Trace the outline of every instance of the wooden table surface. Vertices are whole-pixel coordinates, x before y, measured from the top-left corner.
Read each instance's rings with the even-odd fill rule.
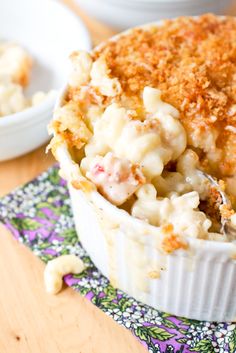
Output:
[[[69,288],[64,289],[58,296],[46,295],[43,284],[43,276],[44,264],[32,254],[30,250],[18,243],[4,227],[0,225],[0,329],[0,353],[112,353],[128,353],[132,352],[139,353],[146,351],[130,332],[117,324],[76,292]],[[42,171],[48,168],[54,161],[50,154],[46,155],[44,146],[22,157],[9,161],[0,163],[0,196],[4,195],[17,186],[23,184],[36,176]],[[71,0],[65,1],[74,11],[80,15],[89,28],[94,45],[116,33],[97,21],[91,19],[81,12]],[[236,14],[236,3],[228,13]]]

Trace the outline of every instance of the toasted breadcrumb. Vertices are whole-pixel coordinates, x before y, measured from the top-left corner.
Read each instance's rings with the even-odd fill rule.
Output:
[[[169,235],[167,235],[165,236],[162,242],[162,248],[164,251],[165,252],[169,254],[175,251],[175,250],[182,249],[187,250],[188,248],[188,243],[177,235],[173,233]]]
[[[162,232],[166,234],[168,234],[172,233],[174,229],[173,224],[169,223],[170,224],[163,225],[162,228]]]
[[[75,146],[79,149],[84,146],[84,145],[92,135],[85,123],[83,115],[78,105],[73,102],[68,102],[64,107],[57,109],[55,114],[56,118],[51,124],[50,130],[51,128],[56,132],[56,136],[60,136],[61,140],[66,141],[70,148]],[[57,139],[51,142],[51,146],[54,150],[55,143],[57,143]]]
[[[226,219],[230,219],[233,214],[235,213],[233,209],[228,205],[224,205],[226,204],[222,205],[221,205],[219,209],[220,209],[220,213],[222,217]]]
[[[111,76],[118,78],[123,92],[138,105],[141,93],[145,86],[157,87],[161,90],[163,100],[177,108],[181,113],[180,118],[187,132],[189,145],[198,148],[202,163],[208,170],[219,177],[229,176],[236,172],[236,143],[235,134],[232,130],[236,125],[236,20],[232,17],[219,17],[209,14],[194,18],[185,17],[165,21],[161,27],[155,25],[140,29],[135,29],[117,39],[108,42],[93,53],[93,59],[104,56]],[[225,128],[230,125],[231,129]]]
[[[167,253],[171,253],[179,249],[188,249],[188,244],[185,240],[181,239],[181,237],[174,233],[174,229],[173,224],[169,223],[170,224],[163,225],[161,228],[161,229],[165,236],[162,242],[162,249]]]
[[[208,195],[205,201],[202,201],[199,207],[201,211],[208,215],[215,224],[220,223],[221,215],[219,211],[221,206],[222,206],[222,199],[220,194],[218,190],[213,186],[211,187],[210,187]]]

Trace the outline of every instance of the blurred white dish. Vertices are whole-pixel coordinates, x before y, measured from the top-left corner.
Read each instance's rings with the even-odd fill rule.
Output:
[[[81,20],[63,5],[53,0],[9,0],[0,2],[0,40],[4,40],[16,42],[23,46],[30,54],[34,59],[32,74],[26,93],[30,95],[37,91],[41,91],[47,92],[52,89],[57,89],[62,86],[64,81],[67,76],[67,64],[68,56],[72,51],[77,49],[88,50],[91,48],[90,38],[86,29]],[[47,125],[51,118],[53,109],[55,102],[55,97],[51,96],[36,107],[29,108],[21,112],[0,118],[0,161],[16,157],[28,152],[48,141]]]
[[[185,0],[95,0],[76,0],[80,7],[86,11],[90,15],[115,28],[122,29],[126,29],[134,26],[141,25],[148,22],[155,22],[155,21],[167,18],[172,18],[180,16],[199,15],[204,13],[211,12],[218,14],[224,14],[224,10],[232,3],[232,0]]]

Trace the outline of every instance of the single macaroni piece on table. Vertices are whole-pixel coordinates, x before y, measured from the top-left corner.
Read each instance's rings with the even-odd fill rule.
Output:
[[[48,262],[45,268],[44,273],[44,280],[46,291],[49,293],[56,294],[61,290],[63,282],[63,277],[67,274],[77,274],[81,273],[84,269],[84,265],[81,259],[74,255],[62,255]]]

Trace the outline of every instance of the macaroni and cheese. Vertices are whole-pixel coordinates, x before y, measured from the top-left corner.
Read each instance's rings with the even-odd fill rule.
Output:
[[[213,211],[217,213],[215,201],[219,210],[220,197],[199,171],[202,170],[218,178],[225,179],[226,187],[229,179],[234,180],[236,148],[235,121],[236,112],[232,84],[226,76],[223,66],[230,75],[236,75],[236,64],[229,67],[218,41],[229,29],[236,40],[236,21],[232,19],[220,19],[210,14],[196,18],[182,18],[165,22],[161,28],[155,25],[145,28],[133,30],[101,46],[91,54],[83,52],[75,52],[71,55],[72,71],[63,104],[55,113],[52,127],[54,135],[50,145],[55,153],[59,143],[66,143],[71,155],[79,166],[83,177],[94,184],[98,191],[113,204],[125,209],[128,202],[131,215],[162,229],[171,229],[171,234],[166,244],[166,250],[174,238],[175,247],[186,244],[181,240],[190,237],[222,241],[227,241],[227,236],[220,233],[219,214],[214,217]],[[225,36],[223,48],[233,42]],[[231,208],[231,223],[235,223],[234,212]],[[219,60],[222,66],[216,65],[215,60]],[[209,210],[210,200],[213,208]]]
[[[10,42],[0,42],[0,117],[1,117],[19,112],[29,107],[37,105],[47,98],[48,96],[53,94],[53,90],[47,94],[42,92],[36,92],[31,98],[27,98],[24,92],[24,88],[28,85],[32,66],[32,59],[25,49],[18,45]]]
[[[70,255],[61,255],[54,259],[49,261],[46,266],[44,272],[44,279],[45,287],[47,292],[53,294],[57,294],[61,290],[63,283],[63,277],[68,274],[77,274],[81,273],[84,269],[84,265],[81,259],[76,256],[72,254]]]

